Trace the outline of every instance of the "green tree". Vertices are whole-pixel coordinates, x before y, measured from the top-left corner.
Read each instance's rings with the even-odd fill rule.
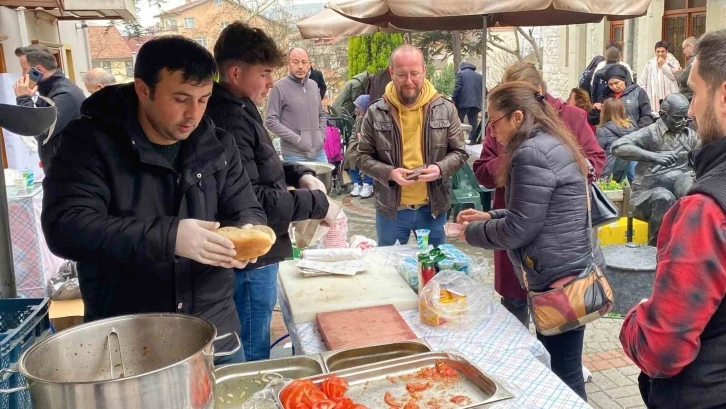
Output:
[[[395,48],[403,44],[403,36],[400,34],[391,34],[377,33],[371,36],[360,36],[350,38],[348,44],[348,79],[364,71],[372,74],[388,66],[388,60],[391,53]]]
[[[433,84],[437,91],[445,97],[450,98],[452,94],[454,89],[456,76],[456,72],[453,64],[449,64],[441,71],[436,72],[433,76]]]

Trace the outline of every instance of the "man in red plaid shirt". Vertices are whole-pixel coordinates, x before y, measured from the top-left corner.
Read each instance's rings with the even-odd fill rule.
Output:
[[[691,153],[690,159],[696,172],[696,182],[691,192],[675,204],[665,216],[658,239],[658,263],[653,291],[649,300],[644,300],[627,314],[620,335],[624,351],[642,370],[639,385],[646,405],[651,409],[678,408],[707,408],[726,407],[726,265],[726,30],[706,34],[701,40],[688,83],[695,93],[688,115],[695,118],[702,148]]]

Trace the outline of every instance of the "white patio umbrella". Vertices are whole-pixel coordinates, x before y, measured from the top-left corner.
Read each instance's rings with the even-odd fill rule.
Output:
[[[349,19],[330,9],[327,9],[315,15],[296,23],[298,29],[303,39],[331,38],[346,37],[364,35],[371,35],[377,32],[390,33],[402,33],[411,31],[409,30],[402,30],[389,25],[384,26],[361,23],[357,21]]]
[[[486,110],[486,40],[488,27],[497,24],[501,26],[544,26],[595,23],[605,18],[613,20],[627,19],[645,15],[652,0],[478,0],[337,0],[327,4],[326,7],[350,19],[363,23],[386,27],[393,26],[403,29],[420,31],[457,30],[483,29],[481,45],[483,58],[482,75],[483,110]]]

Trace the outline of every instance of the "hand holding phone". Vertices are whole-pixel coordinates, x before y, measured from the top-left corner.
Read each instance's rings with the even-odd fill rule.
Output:
[[[43,77],[43,73],[39,71],[39,70],[35,68],[31,68],[28,74],[28,76],[33,85],[37,85]]]
[[[16,97],[27,96],[33,97],[37,91],[37,85],[31,85],[30,80],[28,75],[23,75],[20,79],[13,84],[13,89]]]

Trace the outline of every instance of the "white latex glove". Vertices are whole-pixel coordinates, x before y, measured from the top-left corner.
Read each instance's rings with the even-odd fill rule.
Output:
[[[301,177],[298,182],[299,187],[302,189],[315,190],[319,190],[327,194],[328,193],[325,186],[322,181],[321,181],[314,176],[309,174],[306,174]]]
[[[194,219],[184,219],[179,222],[176,238],[175,254],[178,256],[188,258],[203,264],[215,266],[220,266],[223,262],[230,266],[234,260],[233,258],[236,253],[234,245],[230,240],[214,232],[219,226],[218,222],[205,221]]]
[[[336,220],[341,210],[340,206],[336,203],[330,198],[328,196],[329,207],[328,211],[325,217],[321,223],[321,225],[328,227],[333,227]]]

